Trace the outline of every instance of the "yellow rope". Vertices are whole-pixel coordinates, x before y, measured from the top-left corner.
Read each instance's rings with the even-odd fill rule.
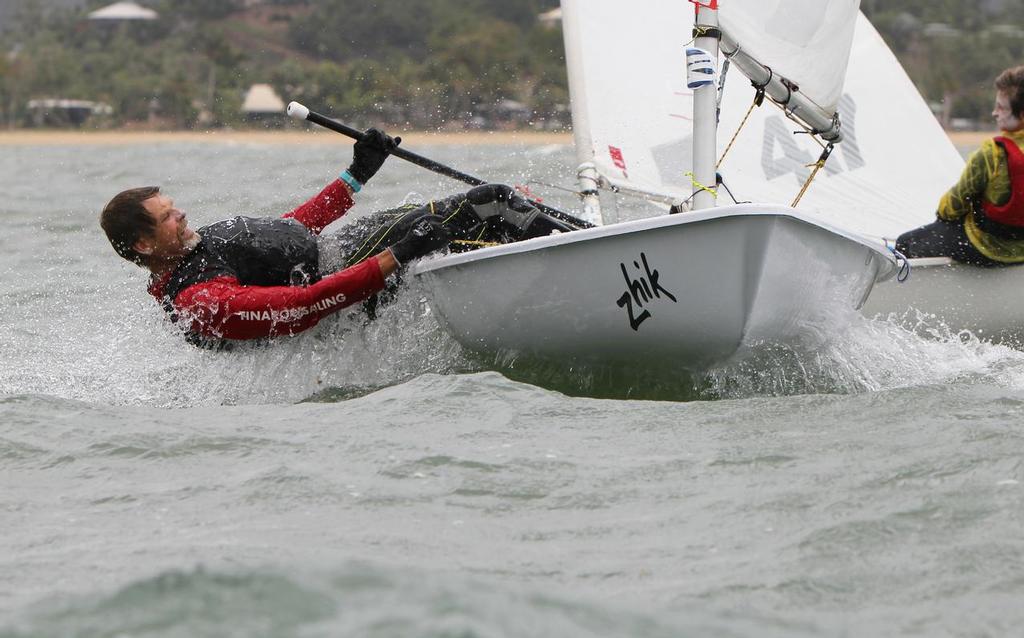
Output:
[[[809,167],[813,166],[814,168],[810,175],[793,201],[791,207],[796,207],[809,188],[811,183],[819,171],[824,167],[825,163],[823,160],[819,160],[819,161],[807,166]]]
[[[717,162],[716,165],[716,169],[720,167],[726,156],[729,152],[747,122],[755,107],[758,106],[756,96],[754,101],[751,105],[738,128]]]
[[[490,242],[475,240],[451,240],[451,244],[460,244],[472,246],[486,247],[502,245],[498,242]]]
[[[805,166],[809,168],[813,167],[813,170],[792,203],[790,207],[796,207],[806,193],[816,176],[824,166],[834,146],[831,142],[826,143],[819,139],[814,130],[808,127],[803,123],[790,115],[783,105],[771,100],[771,102],[783,112],[789,120],[797,125],[805,131],[816,144],[823,148],[823,152],[817,161],[811,164]]]
[[[452,219],[461,211],[462,207],[469,201],[464,199],[460,201],[458,206],[454,212],[442,221],[442,224],[446,224]],[[431,210],[431,214],[436,214],[434,210],[434,203],[432,199],[430,203]]]
[[[363,243],[355,253],[347,260],[346,265],[350,266],[360,261],[380,245],[383,240],[400,221],[408,214],[404,213],[396,218],[384,233],[379,236],[376,243],[366,251],[364,256],[364,251],[373,235],[372,233]]]
[[[706,186],[697,181],[695,175],[692,171],[688,171],[684,174],[690,177],[691,185],[697,189],[705,191],[709,193],[716,199],[718,195],[717,191]]]
[[[684,49],[695,43],[696,39],[703,36],[707,34],[711,29],[710,27],[704,27],[696,25],[695,24],[694,29],[696,33],[694,37],[688,42],[683,45]]]
[[[789,111],[786,110],[784,106],[772,99],[771,103],[781,110],[788,120],[794,123],[798,126],[803,129],[805,133],[809,135],[813,141],[823,148],[826,148],[826,143],[822,142],[817,136],[814,129],[808,127],[802,122],[794,117],[791,116]]]
[[[795,208],[807,191],[816,176],[824,166],[831,153],[833,145],[829,144],[825,149],[822,154],[816,162],[807,166],[808,168],[813,167],[812,171],[808,178],[803,185],[800,191],[790,206]]]

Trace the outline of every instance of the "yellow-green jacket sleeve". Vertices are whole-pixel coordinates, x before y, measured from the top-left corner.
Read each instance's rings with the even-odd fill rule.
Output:
[[[985,140],[980,148],[970,155],[963,171],[956,185],[941,197],[937,211],[937,218],[949,221],[954,221],[964,218],[972,209],[972,201],[980,201],[987,188],[990,178],[997,170],[999,154],[999,150],[994,140]]]

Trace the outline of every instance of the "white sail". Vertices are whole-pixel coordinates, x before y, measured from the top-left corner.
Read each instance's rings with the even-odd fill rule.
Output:
[[[858,0],[721,0],[719,18],[723,34],[743,51],[773,72],[798,85],[801,92],[827,113],[834,113],[842,95],[844,78],[860,4]]]
[[[824,169],[815,179],[800,204],[800,208],[833,225],[864,234],[889,237],[934,220],[935,208],[942,193],[956,181],[964,162],[889,48],[862,14],[857,18],[846,81],[838,106],[845,140],[836,146]],[[738,199],[760,201],[791,201],[812,170],[807,166],[816,160],[822,149],[807,135],[793,133],[800,129],[780,111],[766,101],[742,128],[734,146],[718,169]],[[727,142],[737,130],[752,101],[754,90],[742,78],[734,77],[727,82],[720,127],[720,143]]]
[[[568,59],[579,160],[594,162],[601,176],[610,184],[658,193],[680,201],[690,196],[692,92],[685,85],[685,47],[692,38],[693,5],[679,0],[635,0],[626,6],[618,0],[563,0],[564,27],[578,49]],[[939,196],[955,181],[964,163],[898,62],[866,17],[856,16],[845,83],[837,103],[845,136],[800,203],[800,209],[832,225],[869,235],[891,237],[932,220]],[[822,150],[809,135],[793,134],[800,128],[768,101],[754,111],[718,170],[739,201],[788,203],[793,200]],[[747,80],[734,69],[728,73],[719,126],[719,154],[725,149],[753,101],[754,91]],[[720,0],[723,22],[730,3],[758,5],[755,0]],[[732,203],[726,192],[720,191],[718,204]]]
[[[690,196],[690,183],[681,181],[684,172],[690,170],[690,147],[692,111],[692,91],[686,88],[683,45],[690,40],[693,21],[693,6],[679,0],[635,0],[627,4],[617,0],[562,0],[563,15],[576,151],[580,163],[593,162],[604,179],[609,182],[658,193],[680,200]]]

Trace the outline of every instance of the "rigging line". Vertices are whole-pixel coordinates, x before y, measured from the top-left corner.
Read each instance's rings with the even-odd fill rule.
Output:
[[[670,208],[670,214],[673,214],[673,210],[677,213],[685,212],[683,207],[687,206],[694,198],[696,196],[696,192],[690,194],[690,196],[676,204],[672,205]]]
[[[346,266],[351,266],[369,255],[371,251],[379,247],[381,243],[395,227],[412,209],[417,207],[411,204],[405,207],[405,210],[399,210],[403,213],[396,218],[387,229],[367,251],[364,255],[364,252],[373,236],[373,234],[366,238],[361,246],[349,258],[346,262]],[[432,200],[430,205],[433,206]]]
[[[911,273],[911,264],[909,259],[902,253],[896,250],[895,246],[889,246],[887,240],[886,245],[894,256],[898,267],[896,278],[899,283],[905,282]]]
[[[686,199],[674,204],[670,208],[670,214],[674,214],[684,212],[683,208],[692,201],[700,190],[704,190],[708,192],[717,199],[718,193],[717,189],[711,189],[701,184],[695,179],[695,175],[691,172],[687,172],[684,174],[690,177],[692,186],[696,188]],[[739,204],[735,197],[723,180],[721,173],[716,172],[715,176],[716,182],[716,186],[720,185],[726,189],[726,191],[735,204]],[[742,203],[751,203],[748,201]]]
[[[729,152],[737,139],[740,133],[746,124],[755,107],[757,107],[763,98],[763,89],[759,89],[751,105],[732,138],[720,156],[716,165],[716,170],[721,166],[726,156]]]
[[[796,207],[806,193],[814,179],[824,166],[831,153],[834,148],[834,142],[823,143],[818,136],[819,132],[809,127],[793,116],[784,106],[772,98],[771,102],[780,109],[787,118],[801,128],[804,131],[797,131],[793,134],[806,134],[823,149],[822,153],[816,162],[806,166],[814,168],[791,204],[792,207]]]
[[[791,111],[786,108],[795,91],[799,90],[793,83],[780,76],[780,80],[783,86],[787,89],[788,93],[786,99],[782,101],[777,100],[773,97],[770,97],[770,101],[782,111],[785,117],[804,129],[804,133],[811,135],[814,140],[824,149],[826,145],[816,137],[822,132],[809,127],[795,117],[796,108]],[[769,74],[764,83],[760,84],[752,81],[753,86],[763,93],[774,77],[774,72],[771,67],[765,66]],[[740,46],[738,44],[736,50],[726,56],[731,55],[740,50]],[[838,119],[838,114],[834,114],[833,119],[834,124]]]
[[[442,220],[442,225],[448,222],[456,216],[462,209],[468,200],[462,199],[454,212],[446,218]],[[431,200],[430,205],[431,210],[431,214],[436,214],[433,200]]]
[[[719,38],[721,38],[721,32],[718,28],[705,25],[696,25],[695,23],[692,33],[693,38],[683,46],[684,49],[693,44],[698,38],[708,36]]]
[[[812,140],[819,145],[822,149],[826,148],[826,144],[821,141],[818,136],[819,132],[809,127],[794,116],[792,112],[786,109],[785,105],[780,103],[772,98],[770,98],[770,102],[782,111],[786,118],[804,130],[794,132],[794,134],[806,134],[810,136]]]
[[[502,244],[496,242],[492,242],[476,240],[451,240],[450,243],[454,244],[458,244],[471,246],[486,247],[497,246]]]
[[[734,204],[746,203],[750,203],[749,201],[743,202],[739,202],[733,194],[722,178],[721,174],[716,174],[717,183],[721,185],[726,191],[730,198],[733,200]]]
[[[559,185],[536,180],[527,180],[524,185],[539,185],[544,186],[576,195],[581,197],[584,193],[582,191]]]
[[[717,191],[702,184],[697,180],[695,174],[691,171],[686,171],[685,175],[690,177],[691,183],[693,187],[700,191],[700,190],[705,191],[712,195],[712,197],[717,198],[718,194]],[[689,201],[689,197],[688,199],[683,201]],[[691,197],[696,194],[696,191]]]
[[[798,194],[790,206],[795,208],[807,191],[816,176],[824,166],[834,147],[833,143],[829,143],[825,148],[818,160],[813,164],[807,166],[813,166],[814,168]]]

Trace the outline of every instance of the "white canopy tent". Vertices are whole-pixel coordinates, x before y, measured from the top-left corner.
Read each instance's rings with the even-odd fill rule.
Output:
[[[285,110],[285,105],[282,99],[269,84],[253,84],[247,92],[242,107],[242,111],[249,115],[282,114]]]
[[[91,20],[102,21],[149,21],[156,20],[159,16],[157,12],[153,10],[139,5],[133,2],[125,1],[115,3],[89,13],[87,17]]]

